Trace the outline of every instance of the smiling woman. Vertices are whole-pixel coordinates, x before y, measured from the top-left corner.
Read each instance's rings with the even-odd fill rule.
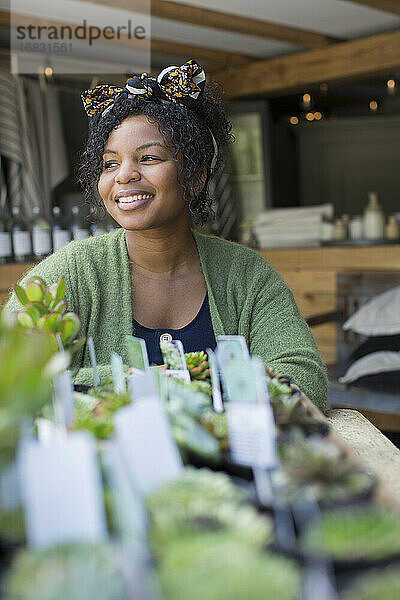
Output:
[[[311,333],[295,304],[292,293],[274,269],[256,252],[229,241],[202,234],[192,228],[192,222],[204,223],[212,214],[208,185],[211,175],[221,166],[224,147],[231,141],[230,126],[214,86],[205,82],[205,73],[198,64],[191,60],[180,67],[167,67],[154,79],[144,74],[130,78],[124,88],[102,85],[82,94],[85,109],[90,118],[90,133],[87,146],[82,156],[80,179],[88,201],[104,207],[120,225],[120,229],[102,236],[72,242],[37,265],[26,277],[38,274],[50,283],[65,275],[68,307],[80,315],[82,326],[81,335],[93,336],[101,374],[110,374],[110,353],[115,350],[127,361],[124,335],[133,334],[143,338],[147,343],[150,361],[156,364],[162,362],[159,341],[167,336],[181,340],[186,351],[215,349],[217,335],[239,334],[245,337],[251,353],[261,356],[265,363],[293,377],[294,382],[322,409],[326,408],[327,384],[325,369]],[[93,380],[88,347],[76,356],[74,366],[81,368],[75,378],[75,383],[89,383]],[[7,305],[8,310],[19,308],[15,295]]]

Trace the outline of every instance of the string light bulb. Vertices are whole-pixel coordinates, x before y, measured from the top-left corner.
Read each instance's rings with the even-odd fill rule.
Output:
[[[289,119],[290,124],[295,125],[297,125],[299,122],[299,120],[297,116],[291,116]]]
[[[320,111],[316,111],[314,114],[315,121],[316,120],[321,120],[323,117],[321,112]]]
[[[306,119],[309,121],[313,121],[314,119],[314,113],[310,112],[309,111],[306,115]]]
[[[45,76],[49,78],[50,77],[53,75],[53,71],[52,67],[48,66],[44,69],[44,72]]]
[[[378,103],[374,100],[373,100],[369,102],[369,109],[372,111],[376,111],[378,107]]]
[[[312,102],[311,95],[308,93],[304,93],[301,100],[303,108],[307,108],[311,106],[311,100]]]
[[[393,94],[395,93],[396,83],[394,79],[388,79],[386,83],[387,89],[389,94]]]

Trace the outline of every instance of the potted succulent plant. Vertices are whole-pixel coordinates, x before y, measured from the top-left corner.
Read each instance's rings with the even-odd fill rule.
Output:
[[[340,597],[340,600],[398,600],[400,597],[400,572],[398,566],[392,566],[381,569],[377,569],[367,573],[363,573],[362,577],[357,578],[353,584],[347,587]]]
[[[286,487],[288,495],[294,499],[307,485],[311,490],[316,501],[320,503],[322,508],[329,508],[333,506],[355,504],[369,500],[375,485],[375,479],[371,474],[356,467],[348,460],[344,452],[335,444],[315,435],[307,438],[300,439],[289,444],[280,445],[280,453],[283,470],[287,477]]]
[[[385,507],[372,504],[351,509],[338,509],[323,513],[320,524],[316,523],[310,527],[303,537],[301,544],[303,551],[314,554],[324,552],[331,556],[337,569],[350,569],[368,567],[380,564],[385,564],[395,559],[400,560],[400,516],[395,512]]]

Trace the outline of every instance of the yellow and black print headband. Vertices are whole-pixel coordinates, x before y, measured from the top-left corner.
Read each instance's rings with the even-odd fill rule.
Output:
[[[146,99],[157,98],[163,101],[168,101],[194,109],[196,103],[203,93],[206,78],[203,68],[195,61],[191,59],[179,67],[174,66],[165,67],[155,78],[150,77],[145,73],[135,75],[127,81],[123,88],[104,84],[85,91],[81,95],[85,111],[90,118],[100,113],[106,114],[120,95],[137,95]],[[214,170],[218,156],[218,146],[210,129],[214,150],[214,154],[211,163],[211,170]]]

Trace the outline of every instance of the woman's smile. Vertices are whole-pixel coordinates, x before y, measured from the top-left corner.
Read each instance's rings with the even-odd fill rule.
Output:
[[[115,200],[120,210],[130,210],[135,209],[145,204],[154,198],[154,194],[152,194],[139,190],[130,190],[128,191],[120,192],[116,194]]]
[[[187,215],[188,208],[183,196],[183,189],[177,178],[177,165],[170,150],[166,145],[156,123],[150,122],[145,115],[134,115],[126,119],[111,132],[103,152],[103,170],[98,181],[98,190],[103,200],[106,209],[121,226],[128,230],[141,230],[152,229],[169,224]]]

